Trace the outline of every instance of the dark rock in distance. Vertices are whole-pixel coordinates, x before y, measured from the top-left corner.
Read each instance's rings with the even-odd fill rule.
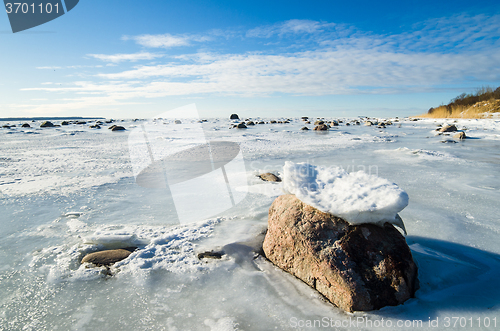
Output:
[[[328,126],[324,124],[322,124],[317,126],[312,130],[317,131],[325,131],[329,130]]]
[[[217,252],[211,251],[207,251],[205,252],[199,253],[197,256],[199,260],[206,258],[217,259],[221,259],[224,254],[224,252]]]
[[[67,126],[65,125],[69,125],[69,122],[65,121],[62,121],[61,124],[62,125]]]
[[[88,254],[82,259],[81,263],[90,263],[96,266],[109,266],[128,257],[137,247],[128,247],[128,248],[108,250],[101,251]]]
[[[258,176],[258,177],[264,181],[277,182],[281,182],[281,179],[277,176],[271,173],[265,173]]]
[[[303,127],[300,129],[306,131],[310,129],[307,127]]]
[[[115,131],[121,131],[126,130],[124,127],[120,126],[115,126],[110,130]]]
[[[45,121],[39,126],[43,128],[48,127],[54,127],[54,124],[49,121]]]
[[[249,121],[245,124],[248,126],[252,126],[256,124],[252,121]]]
[[[457,129],[455,125],[446,125],[436,130],[439,132],[453,132],[457,131]]]
[[[239,116],[236,114],[231,114],[230,117],[231,120],[239,120]]]
[[[100,128],[102,127],[97,124],[89,126],[89,128],[96,129],[102,129]]]
[[[237,126],[238,130],[239,129],[247,128],[247,126],[243,123],[239,123]]]
[[[31,127],[28,123],[24,123],[24,125],[23,123],[21,127],[24,128],[30,128]]]
[[[268,229],[263,245],[265,255],[273,264],[299,278],[325,296],[330,302],[348,312],[376,310],[386,306],[398,305],[413,297],[418,287],[417,268],[405,239],[398,230],[388,223],[383,227],[372,224],[351,225],[341,218],[320,211],[302,202],[293,195],[282,195],[275,200],[269,210]]]

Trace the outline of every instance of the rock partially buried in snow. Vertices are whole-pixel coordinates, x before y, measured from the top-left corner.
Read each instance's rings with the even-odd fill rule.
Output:
[[[265,173],[258,176],[260,178],[264,181],[277,182],[281,182],[281,179],[277,176],[271,173]]]
[[[403,222],[396,215],[408,205],[409,195],[395,184],[379,177],[367,174],[361,171],[349,173],[338,167],[327,168],[314,166],[307,163],[295,163],[287,161],[284,166],[284,191],[293,194],[303,202],[320,210],[342,218],[350,224],[372,223],[382,226],[387,222],[402,228],[406,233]]]
[[[201,260],[202,259],[210,258],[211,259],[221,259],[224,254],[224,252],[219,252],[209,251],[205,251],[207,252],[198,253],[197,257]]]
[[[128,248],[108,250],[91,253],[87,255],[82,259],[81,263],[90,263],[96,266],[109,266],[128,257],[137,247],[128,247]]]
[[[465,132],[460,132],[456,133],[454,136],[453,134],[453,138],[459,139],[461,140],[466,138],[466,136]]]
[[[39,126],[43,128],[48,127],[52,127],[56,126],[51,122],[49,121],[45,121]]]
[[[321,124],[317,126],[312,130],[317,131],[325,131],[329,130],[328,126],[325,124]]]
[[[122,126],[116,126],[116,125],[112,127],[111,130],[112,131],[122,131],[127,130]]]
[[[231,120],[238,120],[239,118],[240,117],[236,114],[231,114],[230,117]]]
[[[457,131],[457,129],[455,125],[446,125],[436,130],[439,132],[453,132]]]
[[[350,312],[374,310],[389,305],[398,305],[412,297],[418,287],[417,268],[404,238],[393,226],[387,223],[382,227],[372,224],[351,225],[340,218],[320,211],[304,203],[292,195],[282,195],[274,201],[269,211],[268,229],[263,245],[264,254],[272,263],[300,279],[321,293],[336,306]]]

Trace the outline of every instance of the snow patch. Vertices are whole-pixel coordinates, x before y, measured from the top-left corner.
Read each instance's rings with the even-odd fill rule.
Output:
[[[352,224],[372,223],[382,225],[386,222],[401,226],[403,221],[396,214],[406,207],[409,199],[407,193],[395,184],[376,176],[367,174],[361,171],[349,173],[339,167],[320,167],[304,163],[295,163],[287,161],[284,167],[284,189],[302,201],[320,210],[340,217]]]

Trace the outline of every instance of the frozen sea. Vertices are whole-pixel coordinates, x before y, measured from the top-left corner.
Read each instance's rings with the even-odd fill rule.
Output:
[[[500,190],[500,123],[499,119],[477,120],[387,119],[394,124],[384,127],[345,124],[354,119],[340,118],[343,122],[327,132],[300,131],[305,124],[299,117],[285,124],[259,124],[243,129],[230,129],[233,121],[226,119],[209,119],[201,125],[207,141],[226,141],[239,143],[245,167],[233,173],[241,180],[233,189],[244,196],[219,214],[183,222],[178,215],[171,190],[139,186],[134,176],[134,164],[129,152],[130,134],[144,125],[159,128],[158,141],[180,148],[192,144],[193,133],[198,125],[194,120],[184,119],[178,125],[172,120],[127,120],[114,123],[125,127],[127,131],[113,132],[104,125],[101,130],[88,128],[90,124],[40,128],[40,122],[28,122],[33,128],[21,128],[22,122],[9,122],[17,127],[0,129],[0,330],[276,330],[479,329],[496,330],[500,325]],[[349,172],[361,171],[387,179],[407,192],[410,204],[400,212],[408,234],[406,238],[419,269],[420,288],[415,297],[402,305],[369,312],[345,313],[327,302],[316,292],[300,281],[280,270],[239,243],[253,241],[266,227],[269,206],[282,191],[281,184],[261,181],[256,175],[269,171],[282,177],[285,161],[304,162],[325,167],[338,166]],[[100,249],[135,246],[138,250],[106,272],[102,269],[87,268],[79,263],[84,254]],[[437,124],[453,123],[471,138],[461,141],[453,139],[451,135],[436,135]],[[220,259],[197,259],[198,252],[221,250],[227,253]],[[195,216],[201,207],[198,203],[187,204]],[[271,120],[252,118],[255,122]]]

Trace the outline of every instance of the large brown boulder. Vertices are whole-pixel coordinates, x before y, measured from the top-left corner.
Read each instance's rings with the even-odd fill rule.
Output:
[[[275,200],[269,210],[268,230],[263,245],[264,254],[272,263],[300,279],[321,293],[332,303],[346,311],[365,311],[379,309],[388,305],[398,305],[412,297],[418,287],[417,268],[405,239],[392,225],[387,223],[382,227],[372,224],[350,225],[342,219],[327,213],[322,212],[302,202],[293,195],[282,195]]]

